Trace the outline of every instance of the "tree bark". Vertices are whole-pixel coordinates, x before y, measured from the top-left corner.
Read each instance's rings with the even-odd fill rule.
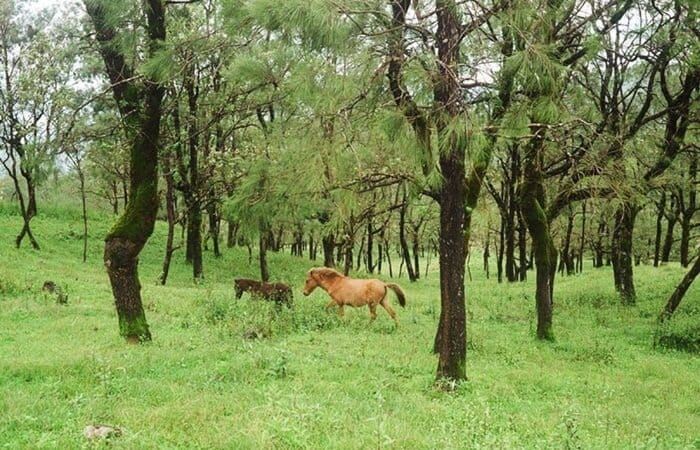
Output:
[[[633,234],[635,221],[638,210],[637,206],[628,202],[626,202],[619,206],[615,214],[615,228],[613,232],[612,253],[612,260],[615,285],[617,291],[620,295],[623,304],[628,305],[633,305],[636,301],[636,295],[633,276]]]
[[[259,234],[259,263],[261,278],[262,282],[268,282],[270,278],[268,265],[267,260],[267,247],[268,243],[267,234],[269,233],[263,232],[262,226]]]
[[[165,201],[167,222],[168,226],[166,245],[162,270],[159,280],[162,286],[166,284],[169,272],[172,256],[175,250],[174,245],[175,228],[177,220],[175,206],[175,201],[174,182],[170,160],[170,155],[166,155],[162,161],[164,176],[166,183]]]
[[[674,241],[674,233],[675,225],[677,222],[677,216],[675,212],[671,212],[671,214],[667,216],[667,227],[663,245],[662,249],[661,260],[662,263],[669,263],[670,257]]]
[[[403,261],[405,264],[409,279],[411,282],[415,282],[417,279],[413,266],[407,241],[405,229],[406,227],[406,221],[407,199],[404,191],[403,205],[400,209],[399,214],[399,240],[401,248]]]
[[[335,268],[334,248],[335,250],[335,239],[333,234],[328,234],[322,238],[322,243],[324,255],[324,267]]]
[[[536,299],[537,321],[537,339],[552,340],[554,337],[552,329],[553,305],[553,285],[556,272],[556,263],[557,253],[551,236],[549,222],[545,212],[545,194],[541,160],[544,144],[543,129],[536,129],[535,135],[527,145],[524,163],[523,183],[521,187],[520,197],[521,213],[532,238],[532,243],[536,268]]]
[[[663,219],[665,214],[666,194],[662,189],[661,194],[661,198],[657,206],[656,229],[655,239],[654,254],[653,266],[657,267],[659,266],[661,251],[661,238],[663,230]]]
[[[527,229],[521,214],[519,210],[517,211],[518,219],[518,237],[519,259],[519,281],[523,282],[527,280],[528,263],[527,252]]]
[[[700,254],[697,254],[694,263],[689,271],[685,275],[668,300],[659,318],[661,322],[663,322],[671,318],[691,285],[700,272]]]
[[[153,231],[158,207],[157,182],[157,167],[162,109],[163,88],[156,80],[150,80],[140,88],[135,85],[132,77],[133,71],[112,41],[116,38],[117,34],[106,17],[105,9],[101,2],[86,0],[86,8],[94,26],[102,57],[112,85],[112,90],[122,117],[126,121],[129,137],[132,141],[130,152],[130,198],[123,213],[106,237],[104,259],[111,284],[119,320],[120,334],[130,342],[149,341],[151,336],[142,305],[138,270],[138,256]],[[163,3],[159,0],[148,0],[144,5],[147,22],[149,53],[154,54],[165,40],[165,13]]]

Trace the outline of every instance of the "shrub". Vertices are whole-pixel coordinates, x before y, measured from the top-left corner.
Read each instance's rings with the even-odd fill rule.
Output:
[[[670,320],[659,326],[656,336],[656,344],[661,347],[695,353],[700,353],[700,314],[685,313],[678,313]]]

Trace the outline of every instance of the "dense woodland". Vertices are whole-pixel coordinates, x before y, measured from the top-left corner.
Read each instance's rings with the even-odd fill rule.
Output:
[[[159,220],[168,224],[159,283],[166,284],[173,260],[186,260],[195,281],[208,278],[203,252],[219,256],[238,246],[246,249],[262,280],[275,280],[277,267],[267,261],[271,252],[286,252],[358,277],[401,277],[420,284],[425,275],[439,267],[440,305],[433,350],[438,356],[437,379],[455,381],[466,379],[469,261],[480,260],[492,284],[533,280],[537,339],[550,342],[556,337],[556,280],[612,266],[610,281],[626,308],[635,308],[637,266],[681,265],[688,271],[673,293],[658,299],[658,321],[670,320],[700,269],[697,185],[700,121],[700,3],[681,0],[420,0],[87,0],[44,7],[31,1],[9,0],[0,5],[0,161],[3,167],[0,198],[18,208],[22,220],[16,223],[16,246],[43,250],[52,243],[35,231],[33,219],[43,211],[36,191],[58,179],[71,184],[82,201],[84,243],[83,260],[87,260],[90,208],[100,208],[114,215],[114,224],[105,238],[104,261],[114,297],[121,335],[131,343],[158,339],[158,328],[149,328],[138,273],[139,256]]]

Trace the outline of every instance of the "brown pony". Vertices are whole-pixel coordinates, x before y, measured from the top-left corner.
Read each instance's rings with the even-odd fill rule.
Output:
[[[236,297],[239,300],[244,292],[248,292],[252,295],[262,297],[263,299],[273,301],[279,305],[284,304],[288,307],[292,307],[292,299],[293,297],[291,288],[287,285],[283,283],[270,283],[249,279],[237,279],[234,281]]]
[[[396,293],[400,306],[405,307],[405,294],[397,284],[384,282],[377,279],[355,279],[347,277],[333,269],[325,268],[312,268],[307,274],[303,293],[306,297],[317,287],[321,286],[333,299],[326,305],[326,309],[335,304],[339,306],[339,315],[344,316],[344,305],[356,307],[367,305],[370,311],[371,321],[377,319],[376,308],[378,304],[384,308],[398,326],[395,310],[389,304],[387,298],[388,289],[392,289]]]

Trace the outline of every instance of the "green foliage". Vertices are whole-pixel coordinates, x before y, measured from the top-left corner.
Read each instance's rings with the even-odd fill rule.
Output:
[[[698,319],[700,316],[700,308],[696,303],[690,303],[687,307],[681,308],[671,319],[660,325],[655,337],[657,345],[664,348],[696,353],[700,353],[700,322]]]

